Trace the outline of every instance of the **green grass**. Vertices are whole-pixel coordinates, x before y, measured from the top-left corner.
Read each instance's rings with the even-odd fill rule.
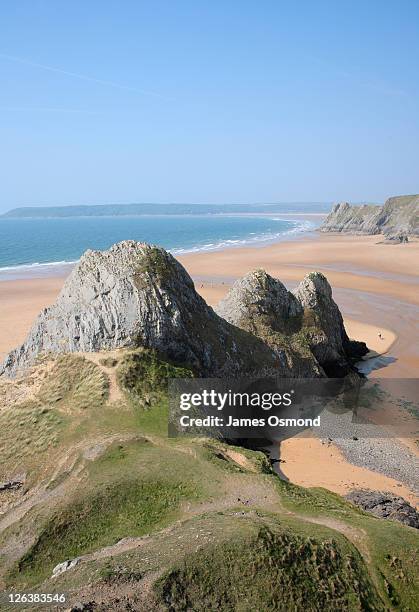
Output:
[[[173,269],[173,261],[170,257],[170,255],[159,247],[151,246],[145,251],[140,260],[137,267],[137,274],[136,279],[140,289],[146,289],[148,285],[149,280],[143,276],[151,276],[158,279],[161,284],[169,281],[171,277]]]
[[[118,364],[118,360],[117,359],[113,357],[108,356],[103,358],[99,359],[99,364],[104,367],[109,368],[113,368]]]
[[[363,560],[355,548],[340,538],[321,538],[302,536],[292,528],[268,521],[267,526],[255,523],[244,533],[240,533],[225,542],[216,543],[187,556],[156,582],[155,591],[158,602],[177,612],[192,610],[196,611],[217,610],[232,612],[307,610],[384,610],[384,606],[368,576]]]
[[[349,526],[354,527],[364,534],[363,539],[364,547],[368,550],[371,560],[370,573],[378,587],[381,595],[391,605],[404,610],[414,610],[419,596],[419,587],[417,581],[417,571],[419,544],[419,531],[398,523],[374,517],[358,509],[339,496],[325,489],[315,488],[307,489],[277,480],[276,485],[279,489],[282,503],[285,508],[308,517],[316,517],[333,518],[341,521]]]
[[[192,370],[161,360],[155,351],[137,349],[139,350],[126,352],[120,361],[116,373],[118,385],[124,393],[131,408],[135,419],[134,425],[139,431],[167,437],[168,433],[168,408],[167,387],[169,378],[189,378],[193,376]]]
[[[97,460],[90,463],[87,468],[86,478],[82,487],[67,499],[42,523],[35,542],[11,572],[8,582],[24,584],[35,584],[49,576],[54,566],[66,559],[73,558],[112,544],[125,537],[143,535],[165,526],[179,515],[181,502],[187,500],[198,500],[201,496],[205,497],[204,488],[201,484],[204,466],[202,461],[191,462],[187,454],[156,446],[140,436],[136,440],[111,445]]]
[[[369,548],[373,564],[372,571],[376,576],[382,591],[388,599],[390,604],[397,609],[406,610],[415,610],[419,599],[419,587],[417,577],[419,542],[419,535],[416,530],[390,521],[386,521],[368,516],[359,522],[360,527],[364,528],[367,534]]]
[[[190,487],[181,481],[147,480],[126,480],[106,486],[100,491],[91,493],[78,501],[75,501],[50,519],[34,545],[18,564],[18,571],[28,583],[34,583],[48,576],[57,563],[114,543],[126,536],[140,536],[153,530],[157,525],[161,525],[177,508],[181,500],[191,495]]]
[[[43,480],[67,452],[71,460],[56,477],[49,490],[64,484],[76,465],[80,471],[62,498],[46,498],[0,536],[0,553],[10,586],[38,585],[66,590],[91,584],[117,586],[128,581],[142,590],[143,577],[151,584],[161,574],[152,595],[159,611],[170,602],[174,610],[234,610],[240,612],[301,609],[314,610],[414,610],[419,597],[415,580],[419,534],[413,529],[367,515],[336,495],[323,489],[306,489],[278,480],[264,454],[214,440],[167,439],[167,378],[192,375],[189,370],[161,361],[154,352],[136,351],[121,352],[115,371],[124,396],[108,403],[108,379],[98,366],[76,355],[58,358],[46,377],[36,399],[21,401],[0,413],[0,458],[9,467],[18,457],[20,467],[29,466],[28,482],[35,483],[36,470]],[[140,548],[109,558],[84,563],[50,582],[52,568],[60,562],[111,545],[123,537],[151,534]],[[338,522],[362,537],[353,544],[337,530],[305,521],[304,517]],[[13,537],[25,553],[11,562],[7,550]],[[100,448],[99,454],[88,460],[83,456],[82,441]],[[255,501],[249,507],[237,501],[251,496]],[[122,436],[107,448],[109,434]],[[245,460],[238,463],[230,453],[238,452]],[[199,514],[190,519],[191,511]]]
[[[148,350],[138,349],[140,350],[127,352],[121,360],[117,370],[117,380],[120,387],[123,390],[129,395],[130,399],[138,403],[142,406],[151,404],[162,397],[162,395],[167,389],[167,382],[169,378],[189,378],[193,376],[191,370],[174,364],[169,363],[159,358],[156,352]]]
[[[223,469],[233,472],[248,472],[248,471],[266,474],[273,474],[272,466],[267,456],[262,451],[252,451],[245,448],[232,445],[228,445],[216,439],[203,440],[202,448],[206,459]],[[243,457],[245,464],[240,465],[229,456],[229,452],[237,453]]]
[[[163,399],[154,403],[149,409],[145,410],[138,409],[135,413],[135,424],[139,431],[164,437],[167,437],[168,433],[168,422],[169,412],[167,400]]]
[[[76,428],[80,422],[87,422],[95,411],[102,411],[108,398],[108,378],[96,365],[80,356],[72,355],[58,356],[51,366],[38,390],[34,390],[30,399],[19,399],[19,395],[5,402],[6,406],[0,412],[0,478],[9,476],[10,472],[27,472],[28,485],[35,480],[49,462],[55,468],[53,457],[69,440],[70,432]]]
[[[140,549],[134,549],[102,559],[81,564],[73,570],[43,584],[44,589],[77,590],[87,583],[102,590],[109,585],[123,587],[128,582],[138,609],[154,612],[171,609],[180,612],[187,609],[184,601],[185,597],[190,610],[238,610],[243,612],[304,609],[313,610],[360,610],[363,601],[363,610],[384,609],[369,578],[367,569],[355,547],[342,535],[324,526],[305,523],[292,517],[251,511],[238,512],[239,508],[230,508],[225,511],[205,513],[175,524],[169,531],[158,532],[144,542]],[[299,607],[291,605],[299,599],[306,603]],[[136,596],[145,596],[141,606],[136,600]],[[279,601],[279,607],[268,607],[274,601]],[[150,583],[155,585],[147,594]],[[111,595],[114,591],[105,595],[105,601]]]

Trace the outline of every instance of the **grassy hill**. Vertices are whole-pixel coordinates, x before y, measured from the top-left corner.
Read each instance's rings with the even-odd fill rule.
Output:
[[[0,380],[0,481],[21,473],[24,486],[0,493],[0,587],[10,589],[69,593],[64,609],[77,602],[93,602],[91,609],[156,611],[217,610],[236,611],[313,610],[414,610],[419,596],[414,576],[419,539],[415,529],[366,515],[336,495],[321,489],[304,489],[278,479],[264,454],[206,439],[167,439],[166,378],[190,373],[162,360],[149,351],[116,351],[83,355],[76,354],[41,360],[31,375],[20,381]],[[54,566],[75,557],[79,561],[70,569],[52,578]]]

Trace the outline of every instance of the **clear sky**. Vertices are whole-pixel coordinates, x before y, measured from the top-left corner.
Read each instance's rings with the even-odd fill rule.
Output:
[[[389,195],[419,192],[419,2],[415,0],[292,1],[272,0],[167,0],[70,0],[3,0],[0,9],[0,211],[17,206],[146,202],[208,202],[353,201],[382,201]]]

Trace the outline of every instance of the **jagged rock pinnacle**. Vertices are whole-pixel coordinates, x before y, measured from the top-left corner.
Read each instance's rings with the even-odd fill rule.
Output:
[[[41,312],[24,343],[8,355],[0,371],[12,377],[34,363],[38,355],[49,353],[86,352],[126,347],[142,346],[155,349],[170,359],[190,365],[199,375],[238,376],[240,372],[259,373],[273,371],[275,360],[273,353],[260,339],[243,333],[216,315],[195,290],[192,280],[180,263],[162,248],[133,241],[123,241],[102,252],[89,250],[84,254],[66,281],[54,305]]]
[[[352,370],[352,360],[366,353],[368,348],[362,343],[350,342],[345,330],[342,316],[332,296],[332,290],[325,276],[316,272],[308,274],[293,293],[288,291],[282,283],[262,270],[256,270],[236,282],[224,300],[221,301],[215,311],[232,323],[260,337],[273,348],[280,358],[285,359],[289,367],[299,371],[301,376],[316,376],[320,375],[341,376]]]

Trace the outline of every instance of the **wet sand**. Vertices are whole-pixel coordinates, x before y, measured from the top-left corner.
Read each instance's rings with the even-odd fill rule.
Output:
[[[414,506],[418,506],[419,498],[408,487],[393,478],[360,466],[349,464],[339,449],[333,443],[329,444],[315,437],[296,437],[281,444],[281,458],[280,469],[283,475],[292,482],[307,487],[314,486],[323,487],[343,495],[354,489],[368,489],[391,492],[395,495],[404,497]]]
[[[390,349],[396,361],[387,367],[384,376],[416,377],[419,372],[419,351],[417,340],[419,321],[419,241],[401,245],[380,244],[380,236],[340,236],[318,234],[304,239],[278,243],[265,247],[241,248],[185,255],[179,258],[195,281],[196,288],[211,305],[215,305],[225,294],[235,279],[256,268],[263,268],[292,288],[311,270],[323,271],[332,285],[334,297],[348,323],[349,334],[356,339],[363,339],[375,350],[381,353]],[[51,277],[0,282],[0,357],[23,341],[37,313],[54,301],[64,281],[65,276]],[[379,331],[385,340],[378,338]]]
[[[405,245],[380,244],[380,236],[341,236],[319,234],[314,237],[275,244],[266,247],[229,249],[217,252],[186,255],[178,257],[195,279],[217,279],[221,282],[228,282],[255,268],[262,268],[285,283],[299,281],[310,271],[317,270],[324,272],[333,288],[344,288],[392,297],[397,300],[404,300],[419,306],[419,242],[411,242]]]

